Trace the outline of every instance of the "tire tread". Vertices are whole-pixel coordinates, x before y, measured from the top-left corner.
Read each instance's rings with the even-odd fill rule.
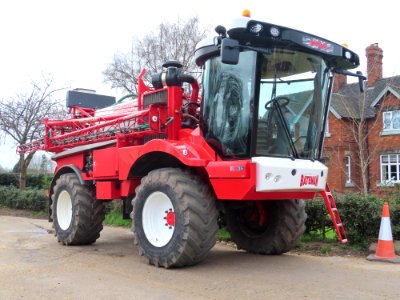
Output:
[[[166,268],[177,267],[181,267],[195,264],[205,259],[209,252],[216,242],[216,234],[218,230],[217,220],[218,214],[216,207],[214,194],[206,183],[205,183],[197,176],[189,172],[174,168],[163,168],[151,172],[141,180],[141,184],[136,190],[136,195],[140,195],[143,189],[147,186],[157,182],[161,182],[168,185],[173,189],[177,196],[180,207],[185,216],[184,233],[180,245],[174,252],[155,257],[149,254],[146,250],[143,242],[139,240],[136,227],[134,221],[132,229],[135,237],[134,243],[139,247],[139,253],[143,253],[148,259],[150,264]],[[136,213],[136,201],[144,201],[136,196],[132,202],[134,209],[131,215],[132,219]]]
[[[101,201],[97,201],[94,196],[92,191],[87,187],[80,184],[78,179],[75,174],[69,173],[60,176],[56,183],[52,197],[52,204],[51,209],[53,213],[53,220],[56,220],[56,210],[54,206],[56,202],[55,196],[62,185],[68,186],[72,192],[71,198],[77,208],[73,211],[74,215],[73,219],[73,223],[66,237],[62,237],[65,235],[59,233],[53,221],[53,225],[58,241],[64,245],[85,245],[94,243],[98,239],[103,228],[103,223],[105,215],[104,205]]]

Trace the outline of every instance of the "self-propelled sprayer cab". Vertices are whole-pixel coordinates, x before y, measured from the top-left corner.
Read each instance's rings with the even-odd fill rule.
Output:
[[[201,111],[201,128],[208,143],[225,159],[257,157],[288,157],[296,159],[316,160],[320,159],[328,110],[334,72],[363,77],[346,71],[360,66],[358,55],[344,47],[325,39],[300,31],[243,17],[234,21],[227,30],[220,25],[216,29],[218,36],[201,41],[196,47],[195,58],[197,64],[203,67],[202,90],[203,99]]]

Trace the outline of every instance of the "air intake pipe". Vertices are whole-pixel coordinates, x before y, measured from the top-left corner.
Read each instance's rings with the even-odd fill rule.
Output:
[[[198,81],[192,76],[188,74],[181,73],[180,69],[184,66],[178,61],[168,61],[163,64],[163,68],[167,69],[161,72],[162,73],[157,73],[152,75],[152,84],[155,89],[161,89],[166,86],[176,86],[180,87],[184,82],[188,83],[192,86],[191,101],[197,101],[199,89]]]

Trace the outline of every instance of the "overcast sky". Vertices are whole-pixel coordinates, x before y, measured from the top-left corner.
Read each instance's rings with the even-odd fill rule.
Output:
[[[161,1],[135,1],[115,0],[111,1],[57,0],[5,0],[0,2],[0,101],[26,89],[30,81],[40,78],[42,73],[52,73],[58,86],[79,87],[93,89],[100,93],[115,96],[120,95],[103,82],[102,72],[111,61],[114,54],[119,51],[127,51],[131,48],[133,37],[140,37],[152,30],[163,20],[174,22],[178,19],[197,15],[204,26],[212,26],[228,24],[231,19],[240,16],[243,9],[250,9],[252,18],[294,28],[324,37],[340,44],[347,43],[350,49],[358,53],[361,59],[360,71],[366,73],[365,48],[372,43],[378,43],[384,52],[383,65],[384,77],[400,75],[400,64],[398,27],[398,11],[394,6],[395,2],[386,0],[376,1],[359,1],[341,0],[329,1],[285,0],[275,1],[257,0],[241,1],[237,0],[225,1],[206,0],[194,1],[167,0]],[[11,168],[17,161],[14,148],[5,144],[2,137],[0,147],[0,166]]]

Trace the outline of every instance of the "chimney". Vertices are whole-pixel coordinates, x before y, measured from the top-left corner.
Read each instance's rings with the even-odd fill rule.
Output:
[[[340,89],[342,86],[347,84],[347,76],[342,74],[337,74],[337,72],[334,76],[333,83],[333,93],[337,93]]]
[[[373,86],[376,82],[378,80],[382,78],[382,67],[383,51],[378,45],[378,43],[373,43],[375,44],[372,44],[366,48],[367,66],[367,86],[369,87]]]

